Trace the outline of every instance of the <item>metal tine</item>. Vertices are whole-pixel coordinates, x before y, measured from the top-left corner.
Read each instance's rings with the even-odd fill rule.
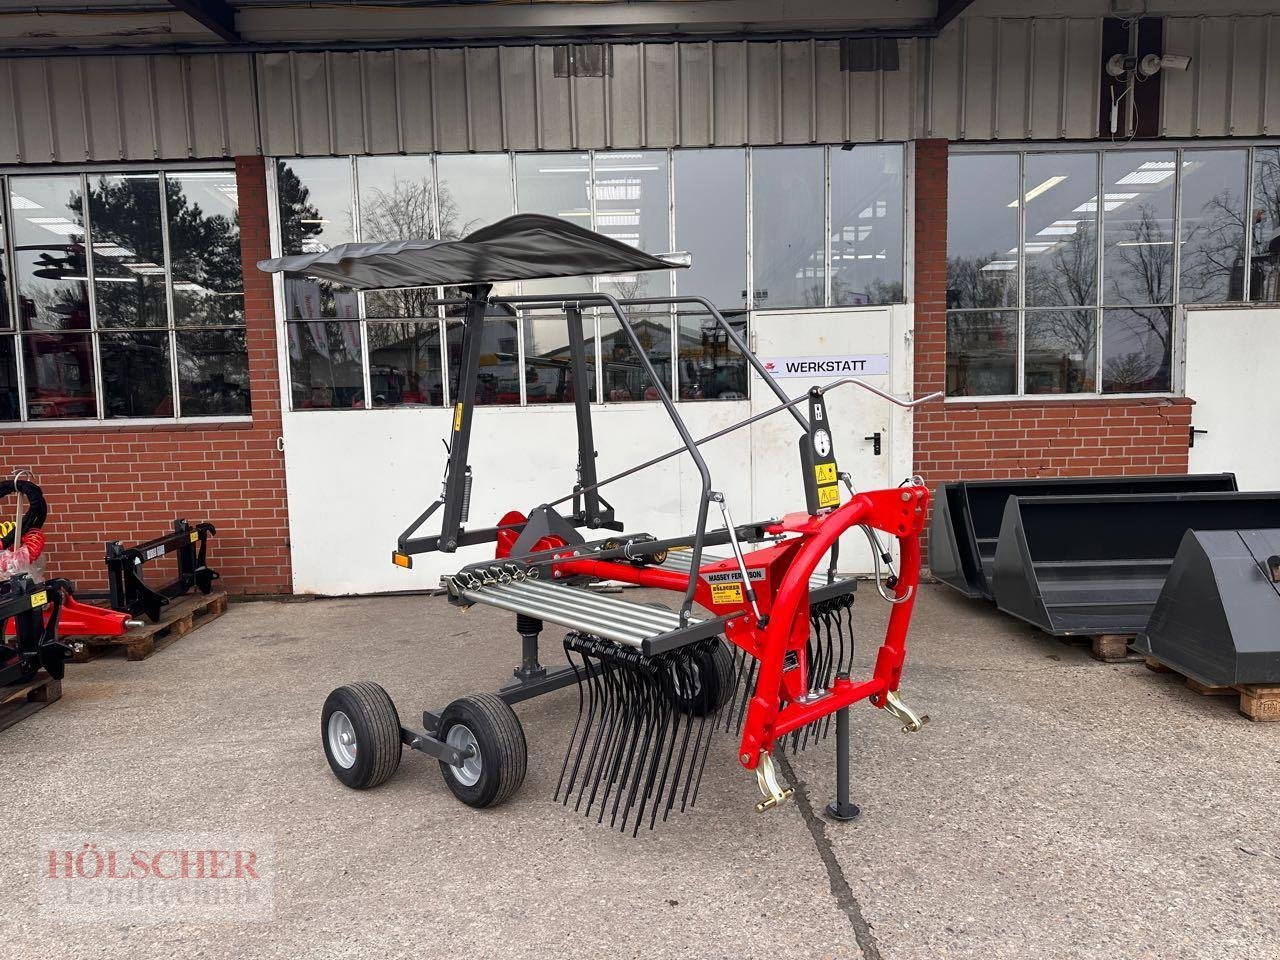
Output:
[[[632,836],[637,836],[644,819],[645,808],[653,797],[659,767],[662,761],[664,744],[668,743],[667,728],[673,716],[679,716],[669,698],[665,696],[661,685],[664,671],[668,668],[665,660],[654,667],[654,691],[658,712],[658,727],[656,740],[652,748],[652,757],[636,816]],[[658,802],[655,798],[654,803],[655,812]]]
[[[703,732],[707,725],[708,705],[707,698],[711,691],[709,684],[703,684],[700,690],[702,701],[700,705],[700,717],[681,801],[681,812],[685,811],[698,761]],[[690,659],[691,669],[696,673],[701,665],[703,677],[714,677],[714,664],[711,660],[712,654],[708,644],[702,643],[692,653]],[[709,731],[705,743],[709,747],[710,737]]]
[[[751,657],[751,662],[741,698],[733,732],[740,734],[745,716],[747,706],[754,691],[759,662],[755,657]]]
[[[834,617],[839,643],[840,652],[835,675],[848,673],[852,668],[852,662],[854,649],[853,642],[853,605],[851,601],[837,609]],[[849,627],[848,664],[846,664],[844,625],[847,620]],[[826,719],[824,737],[829,734],[833,715],[829,714]]]
[[[604,805],[607,801],[608,792],[616,772],[618,746],[624,737],[631,718],[628,710],[630,699],[625,667],[616,668],[610,672],[615,674],[614,697],[615,701],[614,718],[601,760],[586,811],[589,816],[601,783],[605,785],[600,818],[597,822],[602,822]]]
[[[689,741],[693,726],[693,718],[689,715],[685,727],[685,732],[675,770],[671,780],[671,785],[663,817],[665,823],[674,805],[676,794],[688,751]],[[684,685],[677,689],[693,690],[693,679],[690,675],[685,677]],[[684,658],[677,662],[677,669],[688,667],[689,663]]]
[[[587,753],[587,749],[598,708],[603,715],[603,682],[600,678],[604,663],[597,659],[596,665],[593,669],[583,636],[573,634],[576,650],[582,658],[587,676],[588,712],[577,754],[565,793],[563,803],[567,806],[579,773],[582,762]],[[570,642],[567,636],[566,645]]]
[[[597,656],[602,662],[601,680],[602,716],[586,771],[584,773],[574,811],[579,810],[589,782],[597,765],[597,759],[602,767],[608,752],[601,754],[601,749],[611,737],[611,730],[616,717],[616,699],[614,687],[616,680],[613,675],[617,670],[603,670],[603,652],[600,648],[603,642],[593,638],[593,645]],[[594,799],[596,789],[594,785],[590,797]],[[589,802],[587,812],[591,809]]]
[[[640,755],[636,764],[636,770],[622,815],[621,832],[626,832],[628,819],[643,783],[646,791],[651,783],[651,778],[646,778],[646,766],[651,750],[656,741],[660,750],[661,727],[658,722],[661,705],[656,679],[657,667],[652,661],[639,665],[645,674],[646,680],[645,684],[647,721],[645,728],[645,736]],[[643,809],[644,796],[641,796],[641,816]],[[637,819],[636,832],[638,832],[639,819]],[[665,716],[661,721],[665,725]]]
[[[734,712],[733,702],[737,699],[737,691],[743,684],[748,660],[754,659],[747,652],[735,644],[731,644],[734,658],[734,675],[733,690],[726,698],[726,705],[728,709],[723,711],[725,715],[725,720],[723,728],[727,734],[732,727]]]
[[[692,797],[690,801],[690,806],[695,806],[706,764],[710,751],[711,743],[714,738],[714,733],[718,728],[720,714],[730,701],[732,694],[721,696],[717,690],[717,704],[711,719],[711,732],[708,736],[707,743],[704,749],[695,784]]]
[[[629,673],[631,700],[629,704],[631,733],[628,740],[620,741],[618,761],[617,791],[611,813],[610,826],[616,826],[617,814],[628,784],[636,749],[642,734],[647,730],[649,717],[648,688],[647,678],[641,668],[639,656],[633,653],[624,655]],[[621,763],[624,749],[626,754],[625,764]],[[600,811],[603,818],[604,803]]]
[[[677,670],[676,662],[673,658],[665,663],[662,673],[662,680],[664,684],[664,691],[672,703],[671,712],[673,720],[671,733],[660,783],[653,797],[653,804],[651,809],[650,828],[654,828],[658,812],[662,805],[662,798],[665,791],[674,755],[676,743],[679,738],[681,717],[685,719],[686,732],[691,723],[690,719],[674,706],[675,677]]]
[[[553,800],[559,800],[560,795],[578,734],[583,719],[585,702],[583,683],[583,677],[573,659],[569,636],[564,638],[564,648],[569,665],[574,673],[579,699],[578,712],[565,755]]]

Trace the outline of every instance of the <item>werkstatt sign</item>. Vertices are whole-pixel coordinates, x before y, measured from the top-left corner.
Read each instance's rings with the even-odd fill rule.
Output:
[[[761,363],[776,378],[793,378],[798,377],[887,375],[889,371],[889,358],[887,354],[780,357],[760,357]]]

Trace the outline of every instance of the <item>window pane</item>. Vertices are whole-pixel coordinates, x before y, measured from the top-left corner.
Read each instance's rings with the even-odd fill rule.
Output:
[[[1184,302],[1215,302],[1238,301],[1243,298],[1244,259],[1244,200],[1247,172],[1247,150],[1224,150],[1220,151],[1186,150],[1183,155],[1181,189],[1180,300]]]
[[[247,415],[251,412],[245,331],[233,330],[178,331],[177,336],[179,387],[182,417]]]
[[[124,174],[89,178],[90,229],[93,248],[94,293],[99,327],[167,326],[168,322],[164,257],[160,210],[159,178],[157,174]]]
[[[519,404],[518,329],[516,319],[501,308],[492,307],[484,325],[475,397],[476,405]],[[451,399],[456,402],[461,365],[463,325],[459,322],[447,322],[448,369]]]
[[[165,174],[165,180],[175,323],[182,325],[236,325],[244,322],[244,306],[237,188],[234,170],[221,171],[195,171]]]
[[[19,420],[20,412],[19,387],[17,377],[15,353],[15,338],[11,336],[0,336],[0,421]]]
[[[336,244],[352,241],[353,235],[351,165],[349,160],[337,158],[277,160],[277,191],[280,207],[280,223],[282,250],[285,255],[326,251]]]
[[[455,239],[513,214],[510,157],[506,154],[473,155],[440,155],[436,162],[439,196],[440,236],[447,239]]]
[[[293,409],[318,409],[364,407],[359,322],[294,322],[287,324]]]
[[[682,295],[704,296],[721,309],[741,309],[746,307],[746,211],[747,187],[745,150],[737,149],[678,150],[673,153],[675,203],[676,249],[690,253],[693,261],[688,269],[674,271],[678,292]]]
[[[824,243],[823,239],[825,214],[824,150],[820,148],[759,148],[752,151],[753,266],[755,307],[822,307],[825,298]]]
[[[566,316],[563,312],[539,311],[526,313],[523,320],[525,351],[526,398],[528,403],[568,403],[574,400],[576,386],[573,379]],[[583,319],[583,326],[588,369],[588,396],[594,401],[595,321],[589,313]]]
[[[1092,392],[1096,391],[1096,310],[1033,310],[1025,314],[1025,359],[1024,364],[1025,394]]]
[[[1250,221],[1251,267],[1250,296],[1253,301],[1280,302],[1280,147],[1256,147],[1254,153],[1253,186],[1253,212]]]
[[[594,170],[595,228],[598,232],[650,253],[663,253],[671,250],[668,187],[668,164],[666,150],[617,153],[596,153]],[[620,298],[669,296],[671,290],[670,271],[655,271],[599,279],[600,290]]]
[[[711,316],[696,313],[682,314],[678,318],[678,395],[681,400],[743,400],[748,398],[748,370],[745,358],[729,340],[722,327]],[[747,314],[739,313],[725,318],[744,340],[747,335]]]
[[[429,302],[440,297],[440,288],[403,288],[394,290],[368,291],[363,293],[366,318],[409,319],[420,319],[437,317],[439,308]]]
[[[837,305],[880,304],[902,302],[904,253],[903,240],[903,147],[894,145],[867,145],[848,150],[831,148],[831,210],[832,304]]]
[[[120,333],[102,333],[99,338],[105,409],[105,417],[170,417],[174,415],[168,331],[128,331]]]
[[[949,308],[1016,306],[1017,288],[1017,206],[1018,156],[1013,154],[977,155],[953,153],[949,159],[947,259],[947,304]]]
[[[591,228],[589,189],[589,156],[585,153],[523,154],[515,156],[517,206],[520,213],[538,213],[561,218],[585,228]],[[523,282],[523,292],[536,294],[585,291],[593,289],[590,276]]]
[[[95,418],[97,413],[93,376],[93,357],[90,333],[32,333],[22,337],[25,385],[29,420],[64,418]]]
[[[416,405],[443,405],[443,383],[441,367],[440,321],[429,320],[420,322],[392,323],[371,323],[367,325],[370,360],[371,385],[374,407]]]
[[[361,241],[376,241],[404,239],[436,239],[435,220],[432,208],[432,176],[430,158],[426,156],[389,156],[385,157],[362,157],[357,159],[360,205]]]
[[[1148,307],[1137,309],[1107,309],[1103,314],[1102,372],[1104,392],[1168,392],[1171,388],[1171,355],[1170,348],[1172,307]]]
[[[1027,154],[1025,161],[1024,194],[1026,206],[1025,225],[1025,297],[1027,306],[1059,306],[1092,305],[1097,304],[1097,283],[1098,155],[1094,153]]]
[[[26,329],[88,329],[90,325],[85,250],[85,234],[79,176],[13,177],[9,178],[10,200],[14,218],[11,231],[18,296],[18,321]]]
[[[0,201],[0,329],[7,329],[12,327],[9,304],[10,305],[7,269],[7,258],[6,254],[7,242],[6,224],[4,217],[4,204]],[[4,181],[0,179],[0,186]],[[12,344],[8,349],[12,350]]]
[[[626,315],[644,351],[643,355],[653,367],[657,375],[656,381],[645,366],[643,359],[615,316],[602,312],[600,320],[604,391],[605,400],[609,402],[660,401],[659,382],[663,390],[671,391],[671,314],[668,308],[654,307],[647,310],[634,308]]]
[[[949,312],[947,322],[947,394],[953,396],[1007,395],[1016,393],[1017,341],[1017,313],[1012,311]]]
[[[350,290],[339,288],[331,282],[286,275],[284,281],[287,318],[292,320],[341,319],[353,319],[359,316],[358,294]]]
[[[1118,151],[1104,154],[1104,303],[1115,305],[1169,303],[1172,298],[1174,187],[1176,159],[1173,151]]]

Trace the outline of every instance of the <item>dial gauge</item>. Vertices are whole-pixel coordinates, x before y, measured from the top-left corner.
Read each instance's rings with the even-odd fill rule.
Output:
[[[823,429],[818,429],[814,434],[813,441],[815,452],[821,457],[825,458],[830,455],[832,448],[831,439],[827,431]]]

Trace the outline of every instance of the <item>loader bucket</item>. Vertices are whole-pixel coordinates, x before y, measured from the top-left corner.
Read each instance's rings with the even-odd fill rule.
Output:
[[[1007,502],[994,558],[992,586],[997,607],[1054,635],[1136,634],[1145,627],[1187,530],[1224,530],[1280,527],[1280,493],[1227,493],[1109,495],[1096,497],[1010,497]]]
[[[992,599],[991,572],[1006,502],[1010,496],[1094,496],[1117,494],[1162,494],[1235,491],[1237,487],[1234,473],[1217,474],[1042,478],[984,481],[964,481],[940,484],[935,496],[929,531],[928,549],[930,569],[935,577],[969,597]]]
[[[1185,534],[1144,632],[1136,640],[1133,648],[1208,686],[1280,683],[1280,539],[1280,529],[1192,530]]]

